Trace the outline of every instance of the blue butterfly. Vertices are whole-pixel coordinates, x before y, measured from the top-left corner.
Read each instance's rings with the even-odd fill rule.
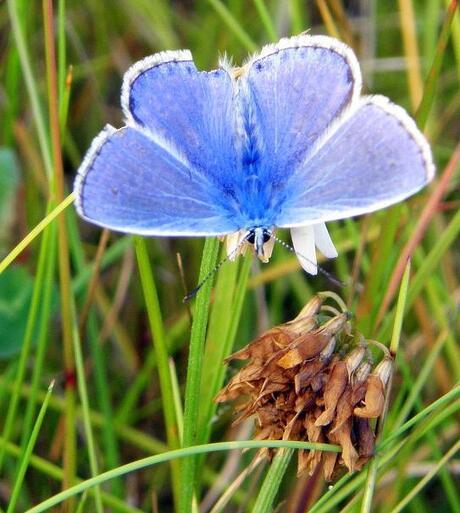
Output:
[[[317,273],[315,246],[328,258],[336,257],[337,253],[326,228],[325,222],[371,212],[401,201],[424,187],[434,177],[434,164],[428,143],[406,112],[382,96],[361,96],[362,80],[358,62],[352,50],[331,37],[300,35],[266,46],[239,69],[222,60],[219,69],[208,72],[198,71],[188,50],[161,52],[134,64],[125,74],[122,89],[122,104],[126,125],[118,130],[108,124],[94,140],[79,169],[75,184],[76,208],[83,218],[97,225],[122,232],[154,236],[228,236],[228,254],[233,258],[246,242],[253,244],[256,254],[265,261],[271,255],[274,228],[290,228],[294,247],[303,268],[312,275]]]

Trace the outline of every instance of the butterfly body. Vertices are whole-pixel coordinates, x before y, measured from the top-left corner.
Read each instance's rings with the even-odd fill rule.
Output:
[[[156,236],[202,236],[236,234],[229,246],[230,255],[242,240],[253,242],[258,256],[266,259],[265,240],[276,228],[290,228],[295,249],[308,257],[299,261],[308,272],[316,273],[315,245],[328,257],[337,256],[324,222],[371,212],[402,200],[421,189],[435,174],[429,145],[405,111],[382,96],[361,96],[361,75],[356,58],[350,48],[329,37],[301,35],[265,47],[237,70],[224,61],[218,70],[206,72],[197,70],[189,51],[161,52],[135,64],[125,75],[122,90],[122,105],[127,125],[117,130],[109,125],[96,137],[79,170],[75,185],[77,211],[86,219],[96,224],[122,232]]]

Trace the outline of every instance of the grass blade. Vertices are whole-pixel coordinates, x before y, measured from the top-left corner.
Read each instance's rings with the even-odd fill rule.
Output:
[[[404,317],[410,274],[410,262],[407,262],[405,272],[402,281],[397,305],[390,347],[390,353],[394,360],[398,351],[401,334],[402,325]],[[377,475],[379,460],[376,454],[370,463],[368,470],[363,499],[361,506],[361,513],[370,513],[372,510],[372,503],[377,480]],[[386,389],[386,406],[378,423],[376,436],[377,442],[384,428],[386,414],[391,388],[391,377]]]
[[[251,513],[269,513],[274,510],[273,503],[280,486],[282,480],[293,454],[293,449],[286,449],[278,452],[275,457],[265,478],[253,509]]]
[[[54,380],[48,388],[47,393],[41,407],[32,431],[27,445],[21,455],[20,459],[20,463],[18,471],[11,494],[10,502],[7,509],[7,513],[14,513],[21,490],[24,477],[28,467],[33,450],[45,416],[52,391],[54,387]]]
[[[160,381],[161,395],[165,420],[168,444],[171,449],[179,448],[178,429],[174,406],[174,388],[168,358],[168,349],[166,343],[165,335],[159,300],[153,275],[150,265],[146,244],[144,239],[140,237],[135,237],[134,240],[140,276],[148,314],[152,339],[156,358],[158,372]],[[180,488],[178,469],[177,465],[173,465],[172,470],[173,488],[174,486],[176,501],[178,496]]]

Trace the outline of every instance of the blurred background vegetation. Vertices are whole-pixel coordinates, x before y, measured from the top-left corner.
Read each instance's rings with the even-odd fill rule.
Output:
[[[230,407],[216,407],[211,401],[227,377],[222,359],[266,328],[294,317],[315,292],[335,287],[323,277],[312,278],[300,269],[296,258],[278,244],[269,265],[261,265],[249,256],[221,267],[215,278],[202,368],[194,368],[203,385],[186,383],[189,341],[198,355],[205,340],[204,321],[209,313],[205,301],[183,305],[182,296],[197,284],[204,241],[200,239],[140,239],[104,232],[78,220],[71,206],[55,221],[46,215],[70,193],[75,172],[92,139],[107,122],[121,127],[120,89],[123,73],[135,60],[164,49],[190,48],[200,69],[212,69],[224,52],[237,64],[268,42],[307,30],[314,34],[331,34],[355,48],[362,67],[366,92],[384,94],[413,114],[431,142],[438,170],[434,184],[404,204],[373,215],[328,225],[340,257],[323,265],[350,285],[339,291],[364,335],[389,345],[395,313],[395,298],[407,257],[412,255],[412,267],[392,395],[383,440],[398,432],[387,444],[379,469],[372,503],[362,505],[362,492],[374,485],[366,471],[342,479],[328,491],[320,476],[295,478],[295,464],[278,471],[279,482],[262,486],[267,467],[261,467],[240,482],[230,485],[249,464],[253,453],[218,452],[199,460],[197,511],[274,511],[302,512],[316,503],[312,511],[460,511],[459,393],[460,365],[459,204],[460,19],[455,1],[431,0],[380,1],[372,0],[209,0],[183,1],[149,0],[32,0],[10,0],[0,3],[0,255],[15,261],[0,264],[0,506],[3,511],[24,511],[74,483],[131,461],[179,447],[182,429],[186,440],[201,443],[250,438],[251,425],[232,429]],[[65,511],[174,511],[183,486],[176,464],[161,464],[115,479],[65,503]],[[198,414],[196,439],[182,419],[183,396],[199,398],[198,407],[188,405],[186,420]],[[45,218],[46,229],[24,243],[14,260],[11,250]],[[217,243],[208,240],[204,268],[216,259]],[[228,491],[228,505],[215,505],[224,489]],[[267,501],[261,506],[260,489]],[[51,380],[55,389],[46,395]]]

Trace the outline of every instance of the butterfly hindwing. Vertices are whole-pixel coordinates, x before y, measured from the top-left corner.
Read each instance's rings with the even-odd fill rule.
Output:
[[[299,226],[344,218],[371,212],[403,200],[418,191],[433,178],[434,167],[429,146],[414,122],[402,108],[391,103],[387,98],[380,96],[362,97],[343,117],[336,120],[318,143],[312,154],[294,172],[291,178],[287,198],[277,222],[278,226],[285,227]]]
[[[93,223],[118,231],[148,235],[216,235],[235,231],[238,227],[213,185],[193,170],[186,158],[170,147],[162,147],[149,137],[149,133],[128,126],[117,130],[108,125],[94,141],[79,170],[75,185],[77,209],[82,216]]]

